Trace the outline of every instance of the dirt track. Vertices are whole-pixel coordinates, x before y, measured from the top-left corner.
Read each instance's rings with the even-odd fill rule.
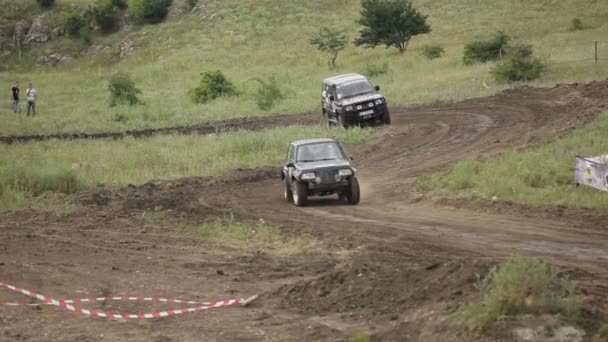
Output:
[[[584,85],[565,85],[548,89],[518,88],[491,97],[450,104],[394,109],[394,125],[383,129],[376,140],[353,150],[362,185],[362,203],[356,208],[336,203],[333,199],[314,201],[310,208],[295,208],[282,200],[277,167],[239,171],[222,179],[196,178],[156,183],[109,192],[83,193],[72,198],[83,205],[75,214],[57,215],[28,210],[1,214],[0,278],[30,289],[63,298],[115,294],[156,295],[202,299],[220,299],[262,293],[261,299],[248,309],[231,308],[179,317],[120,323],[80,317],[54,308],[30,309],[0,307],[0,341],[269,341],[302,340],[344,341],[362,330],[380,340],[402,341],[491,340],[512,340],[507,331],[497,329],[488,335],[470,336],[444,322],[445,312],[474,295],[475,272],[483,273],[490,265],[513,252],[540,255],[557,264],[581,282],[589,332],[608,317],[608,215],[591,211],[525,207],[506,204],[431,203],[412,190],[413,181],[419,176],[472,155],[497,153],[511,147],[525,147],[555,138],[587,122],[608,105],[608,81]],[[319,249],[308,255],[278,255],[262,250],[243,250],[218,246],[202,240],[178,234],[175,227],[182,222],[199,222],[229,212],[242,219],[260,220],[282,225],[287,234],[310,234],[318,240]],[[150,225],[141,221],[141,211],[161,205],[169,215],[166,220]],[[112,311],[140,311],[154,306],[111,304]],[[14,301],[21,297],[2,291],[1,298]]]

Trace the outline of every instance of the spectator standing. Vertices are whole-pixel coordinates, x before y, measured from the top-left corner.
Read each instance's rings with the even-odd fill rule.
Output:
[[[37,93],[36,89],[32,86],[32,83],[29,83],[28,88],[26,93],[27,97],[27,116],[31,115],[30,114],[30,109],[32,112],[32,116],[35,116],[35,112],[36,100]]]
[[[11,89],[11,96],[12,106],[13,110],[15,113],[20,112],[20,107],[19,102],[20,98],[19,81],[16,81],[14,86]]]

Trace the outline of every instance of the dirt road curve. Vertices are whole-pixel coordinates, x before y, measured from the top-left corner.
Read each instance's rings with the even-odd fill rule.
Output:
[[[476,272],[482,273],[501,258],[515,252],[543,256],[580,281],[588,333],[592,333],[608,316],[608,214],[585,210],[534,208],[503,204],[481,205],[455,201],[442,206],[424,199],[411,188],[416,178],[472,155],[498,153],[512,147],[525,147],[553,139],[587,122],[608,105],[608,81],[580,85],[564,85],[546,89],[520,88],[489,97],[450,104],[393,109],[394,125],[381,129],[377,139],[353,151],[362,184],[362,201],[357,208],[341,204],[334,199],[316,200],[307,208],[296,208],[283,201],[277,167],[240,171],[223,178],[192,178],[166,182],[155,182],[110,192],[83,193],[71,198],[83,205],[76,213],[59,215],[30,210],[0,214],[0,278],[30,289],[63,298],[129,294],[204,299],[218,299],[263,294],[250,309],[231,308],[179,317],[121,323],[85,318],[53,308],[31,309],[0,307],[0,341],[345,341],[358,332],[366,332],[378,340],[397,341],[512,341],[509,330],[497,327],[484,335],[467,335],[444,319],[446,312],[476,295],[473,285]],[[178,233],[177,225],[207,220],[230,212],[242,219],[260,220],[281,225],[287,235],[312,235],[316,242],[309,254],[286,254],[266,250],[229,247]],[[167,306],[114,303],[93,308],[115,311],[149,311]],[[167,215],[162,222],[143,222],[141,212],[162,205]],[[1,291],[2,300],[18,300],[19,296]]]

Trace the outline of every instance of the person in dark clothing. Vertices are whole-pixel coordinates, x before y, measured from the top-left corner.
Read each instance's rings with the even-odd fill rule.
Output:
[[[19,103],[20,97],[19,83],[20,82],[16,81],[14,86],[11,89],[11,94],[12,106],[13,110],[15,113],[20,112],[20,107]]]

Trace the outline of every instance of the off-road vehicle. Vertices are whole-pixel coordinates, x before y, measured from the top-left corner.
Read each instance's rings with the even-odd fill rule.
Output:
[[[346,128],[350,126],[370,122],[379,122],[385,124],[391,124],[391,118],[386,99],[379,93],[380,87],[373,85],[365,76],[351,73],[328,78],[323,81],[321,99],[323,120],[330,124],[334,124]]]
[[[360,197],[359,183],[355,174],[356,170],[351,163],[352,158],[348,155],[339,141],[329,138],[321,138],[295,141],[290,143],[287,158],[281,173],[281,177],[284,183],[284,198],[297,206],[306,206],[309,196],[323,196],[336,194],[348,203],[355,205],[359,203]]]

